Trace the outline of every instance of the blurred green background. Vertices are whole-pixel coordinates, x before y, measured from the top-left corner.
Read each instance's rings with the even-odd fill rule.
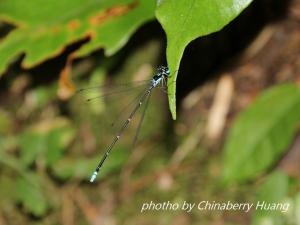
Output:
[[[221,31],[195,40],[186,48],[180,65],[177,84],[177,120],[173,121],[169,111],[167,95],[159,90],[153,93],[137,143],[133,148],[132,144],[141,114],[137,115],[111,153],[95,183],[89,183],[89,178],[102,155],[132,107],[126,107],[141,89],[87,102],[87,98],[102,94],[101,89],[94,89],[87,93],[77,95],[68,79],[72,81],[76,89],[105,85],[112,91],[120,84],[152,78],[158,65],[166,65],[165,53],[166,41],[164,30],[156,20],[141,24],[123,48],[108,56],[100,49],[87,56],[74,59],[70,55],[90,41],[88,37],[66,46],[59,54],[29,68],[22,66],[23,54],[9,66],[0,79],[0,225],[13,224],[103,224],[107,225],[122,224],[181,224],[291,224],[300,225],[300,162],[299,107],[300,61],[300,35],[299,31],[300,11],[300,0],[278,1],[263,0],[254,2],[238,17]],[[221,202],[254,202],[261,200],[272,202],[288,202],[291,208],[285,213],[278,211],[204,211],[194,210],[189,213],[182,211],[148,211],[141,213],[143,203],[152,201],[158,203],[187,201],[196,204],[203,200]],[[3,20],[0,24],[0,44],[17,26]],[[260,138],[273,141],[271,149],[265,146],[247,146],[254,141],[243,137],[255,137],[256,132]],[[67,72],[67,78],[61,76],[72,60],[72,70]],[[264,121],[269,119],[273,129],[266,130]],[[285,107],[285,102],[291,103],[292,107]],[[261,98],[261,102],[254,103],[256,98]]]

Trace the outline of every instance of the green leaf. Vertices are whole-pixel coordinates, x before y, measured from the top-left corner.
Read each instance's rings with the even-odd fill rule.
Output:
[[[274,172],[267,176],[266,180],[264,182],[259,188],[257,192],[257,200],[260,201],[272,202],[276,202],[280,201],[286,197],[288,193],[289,181],[289,180],[288,176],[284,173],[280,171],[274,171]]]
[[[84,178],[89,179],[89,177],[93,171],[97,163],[97,159],[72,158],[68,157],[60,160],[52,167],[52,170],[55,176],[63,180],[68,179],[72,177],[79,178]]]
[[[175,84],[180,63],[185,47],[193,40],[199,37],[218,31],[231,21],[245,9],[253,0],[160,0],[158,8],[156,12],[156,16],[166,33],[167,37],[167,61],[172,75],[168,81],[169,104],[173,118],[176,119],[176,101],[175,96],[176,88]]]
[[[20,155],[22,163],[27,166],[32,164],[36,159],[43,160],[47,166],[50,166],[62,157],[63,155],[64,148],[67,147],[70,142],[74,137],[75,133],[74,129],[70,126],[69,121],[62,118],[57,118],[53,120],[45,121],[41,122],[30,128],[25,130],[20,136],[19,140],[19,144],[21,149]]]
[[[282,214],[287,212],[281,212],[288,209],[291,210],[290,203],[288,199],[287,200],[288,195],[289,181],[288,176],[283,173],[279,171],[275,171],[267,177],[267,178],[264,182],[259,188],[257,192],[257,203],[259,202],[261,205],[263,201],[267,204],[281,204],[287,208],[282,207],[282,210],[278,209],[279,210],[263,210],[257,209],[253,217],[253,223],[251,223],[255,225],[272,224],[277,225],[286,224],[285,222],[286,218]]]
[[[32,174],[30,177],[32,182],[30,182],[26,179],[22,178],[21,177],[17,179],[16,188],[16,196],[18,200],[22,203],[25,209],[36,216],[44,216],[47,211],[49,207],[49,205],[43,192],[43,188],[41,186],[40,182],[37,177]]]
[[[34,0],[30,1],[16,0],[11,0],[7,1],[0,1],[0,19],[13,24],[17,27],[4,38],[0,44],[0,74],[4,72],[5,68],[21,53],[25,53],[26,55],[22,64],[25,67],[31,67],[48,58],[53,57],[62,52],[66,45],[70,44],[83,39],[90,38],[88,42],[77,52],[77,56],[84,56],[100,48],[104,48],[106,55],[111,55],[126,44],[130,36],[139,26],[154,17],[155,4],[155,0],[141,0],[137,1],[131,0],[64,0],[57,1],[47,0]]]
[[[0,164],[2,164],[7,167],[15,171],[16,172],[25,179],[29,181],[30,181],[30,176],[29,178],[26,172],[26,168],[22,165],[24,164],[20,164],[19,160],[13,155],[11,155],[5,152],[6,148],[12,143],[15,147],[16,142],[17,142],[14,137],[6,137],[5,136],[5,141],[3,140],[4,138],[3,139],[0,135]],[[6,142],[11,142],[9,143],[4,143]]]
[[[64,149],[64,148],[68,146],[71,140],[74,138],[75,134],[74,130],[70,127],[62,127],[51,130],[47,136],[46,144],[47,148],[46,152],[45,153],[45,157],[46,165],[52,166],[55,162],[63,157]]]
[[[276,162],[279,158],[287,149],[299,125],[300,119],[300,90],[296,85],[290,84],[283,84],[272,88],[263,93],[252,105],[238,116],[231,130],[225,146],[224,167],[224,178],[228,181],[242,181],[254,178],[258,175],[262,173]]]
[[[300,191],[292,197],[287,196],[288,192],[287,185],[287,177],[284,177],[284,173],[280,175],[272,175],[271,174],[272,178],[268,178],[266,182],[262,186],[259,191],[264,191],[260,194],[264,194],[268,195],[268,191],[274,193],[271,195],[278,197],[273,198],[273,202],[278,203],[283,203],[284,205],[281,210],[273,211],[256,211],[253,216],[252,225],[263,225],[268,224],[279,225],[296,224],[300,224]],[[276,195],[275,191],[279,191],[281,193],[278,195]],[[262,197],[258,199],[263,199]],[[279,188],[276,186],[279,185]]]
[[[21,150],[21,155],[20,153],[22,163],[27,166],[31,164],[32,162],[38,158],[39,158],[38,155],[45,151],[46,146],[45,143],[45,135],[28,131],[27,131],[21,135],[19,141],[20,146]]]
[[[95,157],[86,159],[87,158],[65,158],[57,162],[52,168],[54,175],[61,179],[68,179],[74,177],[83,179],[88,180],[95,168],[99,162],[99,154]],[[121,167],[124,163],[128,156],[126,152],[121,149],[114,149],[114,151],[110,154],[109,163],[105,164],[98,176],[98,180],[105,176],[109,173]]]

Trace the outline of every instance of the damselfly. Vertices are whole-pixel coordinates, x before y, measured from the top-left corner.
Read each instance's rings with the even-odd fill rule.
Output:
[[[120,129],[115,136],[110,144],[107,148],[104,155],[103,156],[99,162],[97,166],[90,179],[90,182],[94,182],[100,170],[110,153],[113,148],[120,138],[123,133],[126,129],[129,124],[143,104],[148,104],[149,98],[154,88],[161,86],[164,89],[167,85],[167,80],[170,74],[168,67],[163,66],[159,66],[161,67],[158,67],[156,72],[152,79],[150,80],[148,85],[144,91],[142,93],[137,99],[136,104],[126,120],[122,125]],[[78,90],[81,91],[83,90]],[[88,99],[91,100],[93,99]],[[140,128],[139,126],[138,129]]]

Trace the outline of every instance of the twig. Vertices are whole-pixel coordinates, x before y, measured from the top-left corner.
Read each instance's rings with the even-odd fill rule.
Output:
[[[88,199],[82,192],[79,188],[76,188],[72,193],[73,198],[83,213],[90,224],[98,224],[97,222],[99,219],[99,210],[93,205],[92,205]]]
[[[225,74],[221,78],[218,83],[212,107],[209,114],[208,121],[206,129],[206,135],[209,139],[214,141],[214,140],[218,139],[222,132],[224,128],[226,117],[228,113],[233,94],[234,88],[234,84],[233,80],[230,75]]]
[[[62,224],[65,225],[74,225],[75,223],[75,216],[74,218],[75,212],[74,203],[72,198],[71,197],[70,192],[70,188],[66,188],[67,190],[63,192],[62,207]]]

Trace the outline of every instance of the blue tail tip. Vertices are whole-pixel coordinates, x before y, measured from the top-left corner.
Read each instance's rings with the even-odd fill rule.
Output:
[[[91,184],[92,183],[94,182],[97,176],[98,172],[95,171],[91,177],[90,180]]]

